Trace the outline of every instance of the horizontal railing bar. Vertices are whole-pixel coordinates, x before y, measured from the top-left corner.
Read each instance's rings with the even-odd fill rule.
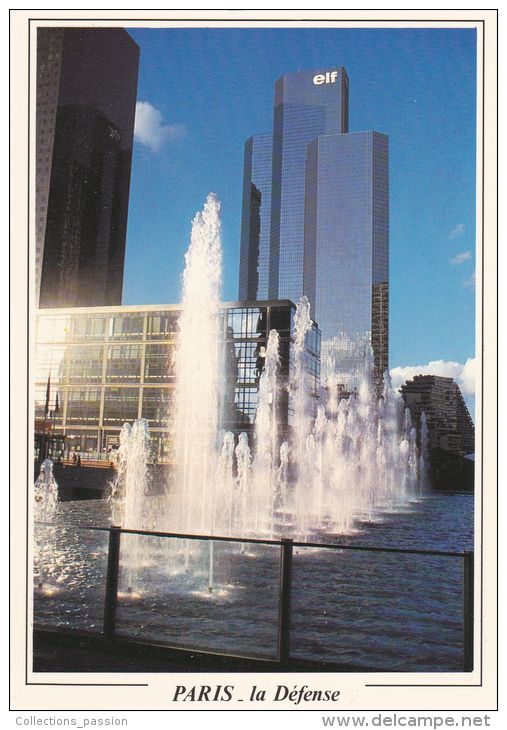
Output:
[[[423,555],[441,557],[465,557],[466,552],[452,551],[442,551],[373,546],[345,545],[338,543],[327,543],[292,541],[293,547],[345,550],[386,553]],[[284,540],[265,540],[258,538],[237,537],[213,535],[200,535],[196,534],[141,530],[117,527],[123,534],[130,534],[153,537],[184,539],[188,540],[211,541],[279,546],[284,544]],[[55,523],[36,522],[35,524],[51,527],[70,527],[98,531],[109,532],[114,528],[105,526],[97,526]]]

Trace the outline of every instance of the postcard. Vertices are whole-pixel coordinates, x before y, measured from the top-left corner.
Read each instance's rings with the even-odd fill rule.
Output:
[[[130,711],[311,712],[331,726],[354,716],[373,726],[410,725],[417,712],[431,713],[431,725],[488,726],[497,707],[496,239],[496,10],[267,11],[11,10],[12,100],[12,380],[17,406],[11,415],[13,466],[11,486],[11,708],[21,724],[35,724],[54,713],[88,713],[79,724],[119,724]]]

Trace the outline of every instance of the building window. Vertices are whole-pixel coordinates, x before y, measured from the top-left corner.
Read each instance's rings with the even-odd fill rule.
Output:
[[[142,417],[146,419],[151,427],[158,428],[165,428],[169,426],[171,413],[172,391],[168,388],[143,388],[142,405]]]
[[[92,315],[93,316],[83,316],[75,317],[73,321],[72,339],[80,341],[103,340],[105,335],[106,327],[106,318]]]
[[[46,342],[55,342],[64,341],[69,338],[70,330],[70,322],[68,317],[57,316],[53,317],[49,316],[50,317],[41,317],[38,319],[37,334],[37,340],[39,343]]]
[[[137,418],[139,395],[139,388],[106,388],[105,393],[103,423],[109,425],[116,425],[121,426],[126,422],[131,422]]]
[[[145,382],[169,382],[174,380],[173,348],[166,345],[146,345],[145,361],[144,378]]]
[[[119,315],[111,318],[109,328],[109,335],[110,339],[142,339],[144,315],[138,315],[128,314],[126,315]]]
[[[108,348],[107,360],[106,377],[107,382],[139,382],[141,373],[141,363],[142,345],[113,345]]]
[[[88,425],[98,425],[100,408],[100,388],[69,388],[67,402],[66,423],[82,423]]]
[[[46,383],[49,376],[53,385],[58,381],[64,380],[66,375],[66,369],[65,348],[60,346],[52,346],[48,344],[42,344],[37,347],[33,372],[35,382],[42,382]]]
[[[232,354],[227,357],[227,380],[240,383],[257,383],[263,368],[264,362],[266,345],[265,341],[260,342],[252,341],[234,342],[235,360],[232,359]]]
[[[292,309],[288,307],[284,308],[280,307],[271,307],[270,314],[269,329],[276,329],[281,336],[288,336],[290,333],[293,320],[293,314]]]
[[[74,347],[70,350],[69,367],[69,382],[73,383],[80,382],[100,382],[102,379],[103,353],[103,347],[97,346],[87,347],[83,346],[81,347]]]
[[[236,388],[235,392],[236,422],[246,424],[253,424],[255,419],[255,414],[258,401],[258,393],[257,388]]]
[[[228,309],[226,312],[226,338],[249,338],[266,337],[266,320],[267,312],[266,308],[239,308],[235,309]]]
[[[64,393],[61,389],[58,384],[51,384],[49,402],[47,403],[47,384],[37,384],[34,389],[35,403],[35,412],[36,430],[42,430],[44,423],[46,430],[49,424],[61,424],[64,404],[63,403]],[[48,406],[48,409],[46,413],[46,402]]]
[[[147,321],[147,339],[154,340],[173,338],[176,334],[178,330],[178,320],[181,312],[170,312],[166,313],[162,312],[148,314]]]

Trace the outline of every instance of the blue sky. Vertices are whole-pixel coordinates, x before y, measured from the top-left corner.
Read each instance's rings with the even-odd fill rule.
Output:
[[[138,96],[138,117],[133,160],[123,303],[170,303],[180,299],[180,277],[192,219],[211,190],[222,200],[224,263],[223,300],[237,300],[243,152],[244,141],[253,133],[269,132],[272,126],[274,81],[284,73],[329,66],[345,65],[350,81],[350,132],[371,129],[390,135],[390,366],[403,381],[410,368],[455,377],[468,397],[473,395],[473,361],[475,350],[475,167],[476,83],[475,30],[464,29],[128,29],[141,48]]]

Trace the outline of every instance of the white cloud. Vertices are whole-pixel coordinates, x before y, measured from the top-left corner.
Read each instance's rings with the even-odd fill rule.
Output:
[[[166,142],[178,140],[185,136],[186,131],[183,125],[175,124],[167,124],[163,122],[162,113],[147,101],[139,101],[136,105],[136,113],[135,120],[134,137],[136,141],[148,147],[154,152],[158,152]]]
[[[468,250],[457,254],[449,261],[453,266],[460,265],[465,262],[472,258],[472,251]]]
[[[463,286],[466,288],[475,289],[476,271],[475,273],[475,269],[470,276],[463,282]]]
[[[475,358],[469,358],[464,364],[452,361],[438,360],[432,361],[425,365],[421,365],[400,367],[396,367],[390,370],[393,387],[397,389],[408,380],[410,380],[417,375],[435,375],[453,378],[457,383],[461,390],[463,395],[471,397],[475,395]]]
[[[448,235],[448,239],[451,240],[456,238],[464,234],[465,230],[465,224],[463,223],[457,223],[451,230]]]

